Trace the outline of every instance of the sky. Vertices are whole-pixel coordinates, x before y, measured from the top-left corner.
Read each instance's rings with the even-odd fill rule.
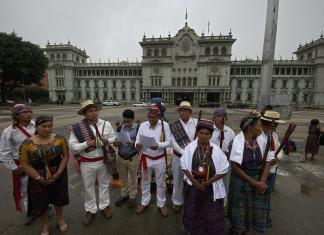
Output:
[[[172,37],[185,25],[185,14],[187,7],[188,24],[199,36],[203,32],[208,36],[208,20],[210,24],[209,34],[228,34],[230,28],[236,41],[233,46],[232,59],[241,59],[262,57],[262,52],[265,26],[266,0],[132,0],[0,0],[0,32],[10,33],[14,31],[25,40],[30,41],[44,47],[48,41],[52,43],[67,43],[68,39],[78,48],[85,49],[92,62],[102,62],[122,60],[135,61],[141,61],[142,51],[139,43],[142,39],[144,33],[149,37],[166,37],[170,31]],[[299,44],[318,39],[324,29],[324,0],[279,0],[279,13],[275,58],[292,59],[292,53],[297,49]]]

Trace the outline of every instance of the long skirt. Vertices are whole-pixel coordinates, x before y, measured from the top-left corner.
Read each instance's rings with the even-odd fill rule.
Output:
[[[264,194],[256,194],[253,188],[245,181],[244,181],[232,171],[231,173],[229,189],[228,208],[228,217],[231,224],[231,228],[235,231],[239,233],[244,231],[253,229],[258,232],[263,232],[266,230],[267,226],[269,208],[270,192],[268,188]],[[259,176],[258,175],[252,176],[250,175],[251,178],[258,180]]]
[[[52,204],[56,206],[64,206],[69,204],[68,185],[68,180],[67,169],[65,169],[62,174],[53,184],[45,186],[38,181],[34,179],[29,177],[28,182],[27,195],[28,193],[28,205],[27,216],[33,216],[37,217],[43,215],[47,210],[49,205]]]
[[[305,152],[306,154],[310,153],[310,154],[314,155],[318,154],[319,149],[318,136],[316,135],[311,134],[309,135],[308,135],[305,148]]]
[[[207,235],[224,235],[224,208],[223,199],[213,200],[213,189],[211,185],[207,190],[203,191],[198,190],[192,186],[188,185],[187,184],[186,189],[184,204],[184,209],[183,222],[185,229],[189,232]]]

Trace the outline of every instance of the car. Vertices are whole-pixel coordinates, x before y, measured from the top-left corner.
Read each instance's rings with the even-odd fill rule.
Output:
[[[147,107],[147,103],[143,102],[139,102],[132,105],[134,107]]]
[[[231,104],[228,104],[227,107],[229,108],[233,108],[244,109],[249,108],[249,105],[244,103],[239,102],[235,102]]]
[[[106,100],[108,101],[105,101],[101,104],[104,106],[119,106],[119,102],[110,100]]]
[[[215,102],[207,101],[200,101],[198,105],[200,107],[219,107],[219,104]]]

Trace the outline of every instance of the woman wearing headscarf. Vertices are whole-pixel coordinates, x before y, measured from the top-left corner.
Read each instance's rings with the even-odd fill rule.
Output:
[[[181,158],[181,167],[185,174],[186,188],[184,203],[184,208],[183,223],[186,230],[191,233],[214,235],[224,235],[224,213],[223,200],[226,196],[226,193],[222,178],[228,171],[229,164],[225,155],[219,147],[210,141],[214,130],[214,122],[207,120],[200,120],[197,125],[197,139],[187,145]]]
[[[63,207],[69,203],[68,188],[67,164],[68,160],[68,147],[64,137],[57,135],[52,132],[53,125],[53,121],[52,117],[44,116],[39,116],[35,122],[35,134],[21,145],[19,154],[22,167],[28,176],[28,215],[39,216],[42,218],[42,230],[41,235],[49,235],[49,219],[47,209],[50,203],[54,205],[56,213],[56,218],[58,229],[62,232],[67,231],[67,225],[63,218]]]
[[[229,188],[228,209],[228,217],[231,225],[229,234],[250,234],[252,229],[258,232],[264,232],[267,226],[268,205],[269,197],[269,191],[267,187],[267,179],[269,171],[270,163],[274,156],[274,152],[269,151],[266,157],[266,161],[263,163],[263,157],[266,147],[266,142],[263,138],[256,139],[261,134],[262,130],[260,119],[261,115],[256,112],[252,112],[241,120],[240,127],[241,131],[234,139],[230,155],[231,167],[231,172]]]

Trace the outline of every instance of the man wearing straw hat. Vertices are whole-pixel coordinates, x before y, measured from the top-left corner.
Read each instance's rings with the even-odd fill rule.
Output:
[[[11,114],[13,122],[10,126],[5,129],[2,134],[0,144],[0,161],[2,161],[5,167],[12,171],[13,185],[13,194],[16,206],[16,210],[22,212],[24,208],[25,212],[27,212],[27,206],[28,202],[27,193],[27,184],[28,178],[23,171],[20,164],[19,159],[19,149],[22,143],[33,135],[35,131],[35,124],[32,120],[32,110],[30,106],[25,104],[16,104],[11,110]],[[35,218],[33,217],[28,217],[25,222],[26,226],[31,224]]]
[[[262,139],[266,142],[270,136],[270,147],[269,151],[276,151],[279,147],[280,145],[279,138],[276,132],[279,123],[285,123],[285,121],[280,120],[280,114],[277,112],[270,110],[266,110],[262,115],[260,119],[261,119],[261,123],[262,127],[263,130],[261,134],[258,138]],[[273,190],[275,182],[277,167],[279,160],[282,159],[283,155],[282,151],[280,151],[276,159],[272,160],[270,164],[270,167],[268,179],[268,185],[270,192],[270,194]],[[269,201],[269,209],[268,222],[268,226],[272,226],[272,222],[270,216],[270,199]]]
[[[184,152],[184,148],[190,143],[194,140],[196,129],[197,123],[197,119],[191,118],[192,111],[190,102],[186,101],[182,101],[178,107],[178,111],[180,119],[171,124],[170,125],[170,129],[172,133],[172,142],[173,150],[172,163],[173,185],[172,201],[173,205],[173,209],[175,213],[179,213],[183,204],[183,182],[184,174],[181,168],[180,159]]]
[[[161,112],[157,106],[151,106],[147,114],[148,121],[143,122],[140,126],[137,135],[135,145],[139,152],[141,150],[141,170],[142,174],[141,181],[142,196],[140,205],[137,207],[136,212],[138,214],[142,213],[148,206],[151,198],[150,188],[152,171],[154,171],[157,188],[157,206],[159,209],[162,216],[164,217],[168,216],[168,211],[166,206],[165,183],[166,161],[165,149],[171,145],[171,138],[169,124],[160,119]]]
[[[86,213],[83,220],[84,225],[89,225],[93,219],[98,209],[96,202],[95,187],[96,178],[98,180],[99,188],[99,209],[104,217],[108,219],[112,216],[112,211],[110,207],[110,200],[109,191],[110,177],[104,162],[104,155],[103,146],[113,142],[116,137],[115,133],[109,121],[101,120],[98,115],[99,107],[90,100],[86,100],[81,103],[81,107],[77,114],[84,116],[84,119],[79,123],[73,125],[72,128],[69,140],[69,146],[74,153],[79,156],[81,175],[84,187],[84,191],[85,209]]]

